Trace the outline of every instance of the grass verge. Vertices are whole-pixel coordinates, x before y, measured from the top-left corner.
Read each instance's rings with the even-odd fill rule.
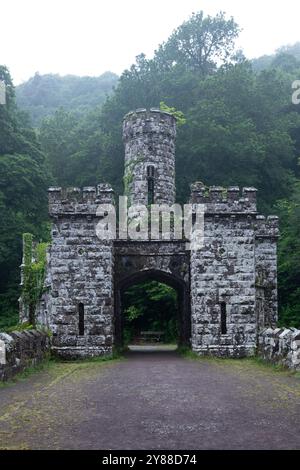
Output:
[[[300,372],[295,371],[288,368],[280,364],[274,364],[269,362],[258,356],[249,357],[241,358],[221,358],[213,356],[202,356],[197,354],[187,347],[179,347],[177,351],[179,355],[187,359],[195,360],[200,361],[208,361],[215,364],[232,366],[237,365],[243,365],[255,366],[263,370],[273,371],[275,373],[283,373],[294,377],[300,380]]]
[[[0,382],[0,388],[11,386],[17,383],[17,382],[26,380],[32,376],[38,373],[50,371],[54,367],[60,364],[77,364],[81,367],[91,365],[95,365],[98,363],[110,362],[123,359],[123,356],[118,352],[114,351],[111,355],[79,359],[66,361],[62,359],[52,356],[44,359],[44,360],[33,366],[26,367],[23,371],[16,374],[13,378],[9,380],[4,382]]]

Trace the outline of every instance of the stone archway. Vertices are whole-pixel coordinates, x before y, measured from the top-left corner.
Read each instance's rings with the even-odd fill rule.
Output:
[[[149,280],[155,280],[170,286],[176,290],[178,294],[178,300],[180,315],[179,321],[180,331],[179,343],[190,346],[191,328],[190,282],[190,254],[186,249],[185,243],[181,241],[151,241],[145,242],[123,241],[119,240],[114,242],[114,344],[121,346],[122,342],[123,325],[122,320],[122,306],[121,297],[122,291],[132,285],[140,283]]]
[[[190,345],[191,325],[189,287],[187,283],[172,274],[158,270],[152,269],[150,270],[145,270],[132,273],[115,284],[115,343],[119,346],[123,346],[123,338],[124,318],[122,310],[122,295],[124,291],[133,285],[147,281],[154,280],[160,282],[169,286],[176,290],[178,297],[178,322],[179,330],[178,345]]]

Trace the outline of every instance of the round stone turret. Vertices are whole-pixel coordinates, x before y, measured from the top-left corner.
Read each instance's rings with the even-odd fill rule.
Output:
[[[129,204],[173,204],[175,201],[175,154],[176,120],[171,114],[154,109],[147,110],[143,109],[139,109],[129,113],[125,116],[123,124],[123,138],[125,150],[124,192],[129,198]]]

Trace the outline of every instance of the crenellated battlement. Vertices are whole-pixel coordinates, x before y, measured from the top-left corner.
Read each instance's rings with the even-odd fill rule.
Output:
[[[48,189],[49,211],[50,216],[67,215],[76,215],[80,214],[85,215],[95,215],[99,204],[114,203],[114,192],[112,188],[109,184],[102,183],[95,186],[97,187],[92,186],[80,188],[76,187],[60,188],[62,187],[52,187]]]
[[[279,218],[276,216],[270,216],[266,217],[262,215],[257,215],[256,218],[255,224],[256,238],[276,238],[276,240],[279,236]]]
[[[257,208],[256,201],[257,189],[250,187],[245,187],[240,190],[239,186],[234,186],[226,188],[217,186],[206,187],[202,182],[196,182],[191,185],[191,197],[190,202],[194,204],[205,204],[207,213],[236,213],[257,214]]]

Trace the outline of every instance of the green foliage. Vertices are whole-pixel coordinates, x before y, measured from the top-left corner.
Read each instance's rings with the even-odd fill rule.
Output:
[[[136,158],[132,159],[124,165],[123,188],[124,186],[124,195],[128,197],[128,205],[130,205],[130,195],[131,187],[134,175],[135,166],[144,161],[144,157],[142,156],[137,156]]]
[[[33,254],[33,238],[32,234],[28,233],[24,233],[23,236],[23,243],[24,261],[25,267],[31,266]]]
[[[178,314],[177,295],[176,291],[172,288],[156,281],[150,281],[144,283],[138,284],[131,287],[125,292],[124,299],[125,330],[124,337],[125,344],[133,340],[135,336],[139,335],[141,331],[164,331],[165,342],[176,342],[178,338],[178,331],[177,318]]]
[[[296,184],[291,200],[279,201],[278,207],[281,223],[281,236],[279,244],[279,261],[278,266],[279,278],[280,310],[280,326],[292,326],[300,329],[300,236],[300,183]]]
[[[1,222],[0,229],[0,325],[1,329],[16,323],[18,315],[18,304],[20,275],[19,268],[22,257],[22,233],[31,231],[38,239],[46,237],[47,229],[46,223],[47,217],[47,187],[51,180],[46,168],[44,158],[35,133],[29,125],[25,114],[20,112],[15,103],[15,91],[8,70],[0,65],[0,79],[5,82],[7,89],[7,105],[0,105],[0,218]]]
[[[16,293],[14,291],[13,295],[9,296],[1,295],[0,298],[1,311],[0,322],[0,331],[7,331],[15,327],[18,323],[19,316],[17,308],[15,304]]]
[[[33,246],[33,236],[27,233],[23,235],[24,258],[23,275],[22,300],[29,309],[29,320],[31,324],[35,325],[35,320],[34,315],[36,306],[42,295],[44,287],[44,282],[46,270],[46,254],[48,243],[39,243]]]
[[[186,120],[183,113],[181,111],[177,111],[176,108],[172,107],[168,107],[162,100],[160,103],[160,110],[172,114],[176,119],[177,126],[180,126],[185,124],[186,122]]]
[[[265,55],[256,59],[253,59],[252,62],[253,68],[258,72],[271,68],[278,67],[285,69],[287,72],[287,69],[291,70],[291,66],[294,69],[299,68],[300,56],[300,42],[297,43],[280,47],[276,52],[276,54],[269,55]]]
[[[80,77],[71,75],[63,76],[52,74],[41,75],[37,73],[26,82],[20,85],[16,89],[17,102],[20,107],[30,113],[34,124],[37,126],[41,124],[42,119],[53,115],[57,109],[62,108],[67,111],[71,111],[75,113],[77,119],[84,115],[85,113],[102,104],[105,100],[107,95],[112,92],[113,87],[117,84],[118,76],[110,72],[107,72],[98,77]]]
[[[18,332],[25,331],[26,331],[34,329],[34,327],[31,323],[27,322],[23,322],[25,323],[17,323],[5,329],[5,332],[8,333],[15,331],[20,331]]]
[[[131,322],[140,317],[143,313],[142,309],[140,309],[133,305],[130,305],[125,311],[124,313],[126,316],[128,322]]]
[[[229,61],[234,51],[235,41],[239,33],[239,29],[232,17],[228,21],[223,12],[218,13],[215,17],[205,16],[202,10],[197,13],[193,13],[191,17],[180,25],[171,35],[165,43],[161,45],[156,53],[156,59],[161,65],[168,69],[173,68],[176,66],[183,67],[194,72],[204,75],[211,73],[216,69],[217,63],[225,63]]]
[[[192,348],[185,346],[179,346],[177,350],[178,354],[187,359],[192,359],[199,360],[203,359],[203,356],[201,356],[195,352],[190,349]]]

